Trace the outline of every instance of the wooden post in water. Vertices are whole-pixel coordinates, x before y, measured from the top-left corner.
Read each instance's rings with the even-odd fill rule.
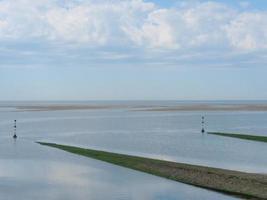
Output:
[[[204,124],[205,126],[204,116],[202,116],[202,128],[201,132],[204,133],[205,133]]]
[[[16,122],[18,121],[14,120],[14,133],[13,138],[16,139],[17,138],[16,131],[17,126]]]

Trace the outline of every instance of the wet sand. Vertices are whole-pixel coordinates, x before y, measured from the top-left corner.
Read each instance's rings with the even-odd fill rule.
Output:
[[[201,103],[191,103],[171,105],[164,105],[164,103],[161,105],[146,104],[142,105],[138,104],[137,105],[133,104],[103,104],[99,105],[93,104],[66,104],[36,105],[30,105],[8,106],[0,106],[7,108],[14,108],[18,111],[54,111],[75,110],[89,110],[112,109],[125,109],[133,111],[161,112],[167,112],[174,111],[172,112],[183,111],[267,111],[267,103],[257,104],[223,104],[215,103],[217,104]]]
[[[172,111],[267,111],[267,104],[193,104],[189,105],[184,105],[170,106],[166,106],[143,109],[138,110],[140,111],[169,111],[167,112]]]
[[[19,111],[52,111],[69,110],[93,110],[98,109],[96,110],[103,109],[107,109],[116,108],[111,106],[106,105],[102,106],[92,105],[50,105],[48,106],[16,106],[16,109]]]

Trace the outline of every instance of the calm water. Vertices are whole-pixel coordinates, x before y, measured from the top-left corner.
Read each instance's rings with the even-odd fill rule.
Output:
[[[267,135],[267,112],[154,112],[134,111],[127,109],[119,109],[71,111],[14,112],[14,108],[0,108],[0,135],[1,139],[0,146],[0,199],[16,199],[22,195],[27,199],[40,199],[40,196],[49,199],[163,199],[231,199],[230,197],[220,194],[141,173],[63,152],[34,144],[34,141],[48,141],[93,148],[176,161],[253,172],[260,172],[267,173],[267,145],[263,143],[200,134],[200,121],[201,115],[206,115],[207,129],[211,131],[223,131]],[[13,119],[18,119],[18,132],[19,138],[15,144],[10,138],[12,134],[12,123]],[[11,192],[15,187],[17,192]]]
[[[15,143],[9,139],[2,139],[0,147],[0,200],[35,200],[39,199],[60,200],[71,200],[75,199],[80,200],[100,200],[104,199],[119,200],[165,200],[188,199],[235,199],[228,196],[183,184],[121,167],[75,155],[55,149],[38,145],[31,142],[20,139]]]

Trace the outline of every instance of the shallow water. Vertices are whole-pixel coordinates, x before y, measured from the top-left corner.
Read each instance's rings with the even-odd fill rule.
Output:
[[[228,196],[186,185],[97,161],[73,155],[68,153],[34,144],[33,141],[49,141],[117,152],[189,163],[253,172],[267,173],[267,144],[263,143],[209,135],[200,133],[200,116],[205,115],[207,124],[206,128],[211,131],[218,131],[235,132],[267,135],[267,112],[144,112],[125,109],[118,109],[73,111],[14,112],[15,108],[1,108],[0,115],[0,194],[0,198],[18,199],[22,193],[25,199],[40,199],[40,196],[49,199],[163,199],[231,199]],[[15,144],[10,138],[12,134],[12,123],[14,119],[18,120],[18,139]],[[16,187],[16,192],[10,191]]]
[[[0,112],[0,129],[1,137],[9,137],[12,132],[12,119],[18,119],[18,133],[20,137],[33,141],[38,140],[56,142],[112,151],[152,157],[181,162],[185,162],[224,168],[253,172],[262,172],[267,173],[267,145],[265,143],[208,135],[200,133],[201,126],[200,121],[201,115],[204,114],[206,118],[206,129],[210,131],[215,131],[236,132],[263,135],[267,135],[267,112],[156,112],[138,112],[125,109],[110,109],[106,110],[63,111],[29,112]]]
[[[15,200],[19,199],[26,200],[48,199],[53,200],[71,200],[75,199],[84,200],[100,200],[104,199],[119,200],[158,200],[162,199],[166,200],[185,199],[234,199],[234,198],[218,193],[161,178],[99,161],[75,155],[59,150],[42,146],[27,140],[19,139],[15,142],[11,139],[3,139],[2,137],[0,147],[0,200]]]

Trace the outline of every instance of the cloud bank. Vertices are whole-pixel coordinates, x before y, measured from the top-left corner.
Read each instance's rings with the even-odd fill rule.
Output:
[[[1,65],[24,63],[36,63],[38,62],[28,58],[33,55],[43,57],[43,64],[52,63],[57,59],[60,65],[66,60],[75,63],[78,59],[81,64],[91,63],[100,63],[104,60],[119,60],[136,61],[136,64],[158,63],[178,65],[182,63],[192,63],[192,59],[196,58],[196,62],[203,61],[204,64],[214,64],[216,59],[223,60],[225,65],[230,64],[235,65],[241,62],[252,63],[257,63],[260,57],[262,64],[266,63],[265,53],[267,48],[267,11],[249,10],[248,5],[235,8],[225,4],[208,1],[191,3],[181,2],[167,8],[161,7],[152,2],[140,0],[101,0],[97,1],[79,0],[41,0],[37,1],[25,0],[1,0],[0,5],[0,40],[2,44],[0,48],[1,57],[5,57],[0,64]],[[21,62],[10,63],[7,59],[9,54],[13,54]],[[248,55],[251,59],[247,60]]]

